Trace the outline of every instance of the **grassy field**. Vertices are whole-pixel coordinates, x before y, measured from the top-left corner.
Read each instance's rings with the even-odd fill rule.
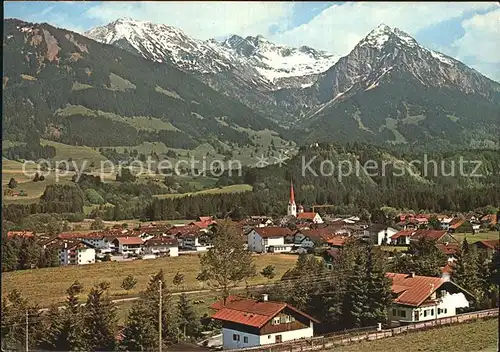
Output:
[[[490,319],[488,320],[482,320],[440,328],[424,331],[411,333],[374,341],[367,342],[363,342],[347,346],[339,346],[329,351],[356,352],[384,352],[388,351],[395,352],[449,352],[453,351],[470,352],[493,352],[497,351],[498,332],[498,319]]]
[[[46,176],[45,181],[35,182],[32,181],[36,168],[31,164],[26,164],[25,171],[23,171],[23,163],[2,158],[2,191],[6,189],[9,181],[12,176],[18,183],[17,187],[12,191],[17,192],[24,191],[28,196],[17,196],[19,197],[5,196],[3,199],[4,203],[19,203],[26,204],[38,202],[40,197],[43,193],[47,185],[57,182],[66,183],[70,182],[72,175],[57,175],[53,172]]]
[[[137,278],[138,283],[135,289],[129,293],[133,295],[144,289],[151,275],[163,269],[166,277],[167,283],[173,290],[172,279],[178,270],[185,275],[185,284],[179,288],[185,290],[193,290],[207,288],[195,279],[200,270],[198,255],[184,255],[179,257],[155,259],[153,260],[140,260],[129,262],[117,262],[99,263],[88,265],[37,269],[2,273],[2,296],[11,290],[16,289],[23,293],[31,302],[46,306],[64,301],[65,291],[76,279],[84,284],[84,292],[88,292],[92,285],[104,281],[111,282],[110,293],[115,299],[127,293],[119,287],[126,276],[131,274]],[[281,277],[286,270],[294,266],[297,257],[292,255],[256,255],[255,260],[258,271],[268,265],[274,265],[276,269],[276,278]],[[259,275],[248,282],[254,284],[264,283],[269,280]]]
[[[453,237],[459,241],[462,242],[464,238],[468,238],[467,239],[468,244],[483,240],[498,240],[500,237],[500,232],[498,231],[490,231],[488,232],[482,232],[477,234],[473,234],[469,233],[468,234],[462,233],[458,233],[452,234]]]
[[[237,184],[239,185],[224,186],[226,187],[208,189],[190,193],[176,194],[168,194],[156,195],[155,197],[162,199],[169,198],[182,197],[191,195],[214,194],[226,193],[243,192],[252,190],[252,186],[245,184]]]

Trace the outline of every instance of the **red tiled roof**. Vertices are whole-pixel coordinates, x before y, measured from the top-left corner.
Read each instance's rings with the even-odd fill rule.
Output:
[[[160,237],[155,237],[148,240],[144,242],[145,247],[146,246],[153,246],[170,245],[174,246],[178,245],[178,243],[177,239],[164,236],[158,236]]]
[[[482,244],[486,247],[490,248],[491,249],[495,249],[500,246],[500,240],[484,240],[476,242]]]
[[[438,240],[446,234],[448,232],[445,230],[417,230],[413,236],[412,235],[412,239],[417,239],[424,238],[434,240]]]
[[[210,216],[201,216],[198,218],[200,222],[212,222],[213,220],[214,219]]]
[[[452,270],[453,270],[453,266],[449,263],[448,263],[444,266],[446,267],[441,268],[441,272],[444,274],[451,274]]]
[[[144,242],[142,238],[133,236],[134,237],[118,237],[116,238],[122,245],[126,244],[124,245],[144,244],[142,243]]]
[[[391,240],[400,238],[401,237],[410,237],[417,231],[415,230],[402,230],[398,232],[391,237]]]
[[[258,301],[250,299],[235,297],[233,296],[231,300],[227,300],[225,306],[221,301],[214,303],[211,307],[215,306],[219,307],[218,311],[211,316],[214,319],[241,324],[258,328],[260,328],[280,312],[287,307],[292,310],[310,319],[315,322],[319,322],[317,320],[291,306],[286,303],[269,301]]]
[[[284,237],[292,234],[293,232],[289,229],[285,227],[255,227],[257,228],[252,229],[260,235],[260,236],[264,238],[269,237],[279,237],[283,236]]]
[[[419,306],[437,289],[446,281],[441,278],[423,276],[393,273],[386,273],[386,277],[392,280],[392,292],[399,295],[393,302],[400,304],[412,306]]]
[[[460,248],[460,244],[458,243],[450,243],[446,244],[436,244],[436,246],[443,254],[448,255],[452,255],[456,253]]]
[[[7,236],[8,238],[19,237],[26,238],[33,237],[34,233],[30,231],[9,231],[7,232]]]
[[[305,219],[312,220],[316,217],[317,213],[315,212],[302,212],[304,213],[299,213],[297,216],[298,219]]]
[[[488,215],[484,215],[481,219],[482,222],[489,222],[489,224],[494,225],[497,223],[497,214],[486,214]]]
[[[455,219],[457,220],[453,220],[450,225],[449,228],[455,230],[461,226],[461,225],[465,223],[465,220],[459,219]]]

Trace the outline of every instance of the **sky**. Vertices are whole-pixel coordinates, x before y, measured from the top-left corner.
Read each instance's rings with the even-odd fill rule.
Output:
[[[496,81],[500,80],[500,2],[376,2],[372,1],[358,2],[214,2],[146,2],[108,2],[34,1],[12,2],[5,1],[3,15],[7,18],[17,18],[32,22],[45,22],[80,33],[93,27],[106,24],[122,17],[174,26],[180,28],[187,34],[198,39],[223,38],[231,34],[244,36],[260,34],[277,44],[296,46],[305,45],[341,56],[347,55],[361,39],[381,23],[401,29],[411,35],[423,46],[454,57]]]

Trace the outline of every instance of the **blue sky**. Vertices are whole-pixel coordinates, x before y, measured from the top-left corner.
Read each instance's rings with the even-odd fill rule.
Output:
[[[422,45],[454,57],[494,79],[500,82],[500,47],[497,42],[500,37],[500,7],[498,2],[466,3],[454,3],[436,2],[432,3],[374,2],[166,2],[4,2],[4,16],[35,22],[47,22],[53,25],[80,32],[111,22],[120,17],[127,17],[175,26],[192,36],[200,39],[219,38],[232,34],[238,34],[243,36],[261,34],[276,43],[297,46],[306,45],[340,55],[345,55],[372,29],[381,23],[400,28],[416,38]]]

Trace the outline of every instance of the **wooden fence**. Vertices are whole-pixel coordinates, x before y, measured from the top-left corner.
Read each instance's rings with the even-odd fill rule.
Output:
[[[498,317],[498,308],[468,313],[416,323],[389,329],[379,330],[375,327],[349,330],[317,337],[261,346],[232,350],[230,351],[267,352],[286,352],[321,351],[338,346],[345,345],[366,340],[370,341],[393,336],[405,333],[429,329],[436,327],[462,323],[469,321],[494,317]]]

